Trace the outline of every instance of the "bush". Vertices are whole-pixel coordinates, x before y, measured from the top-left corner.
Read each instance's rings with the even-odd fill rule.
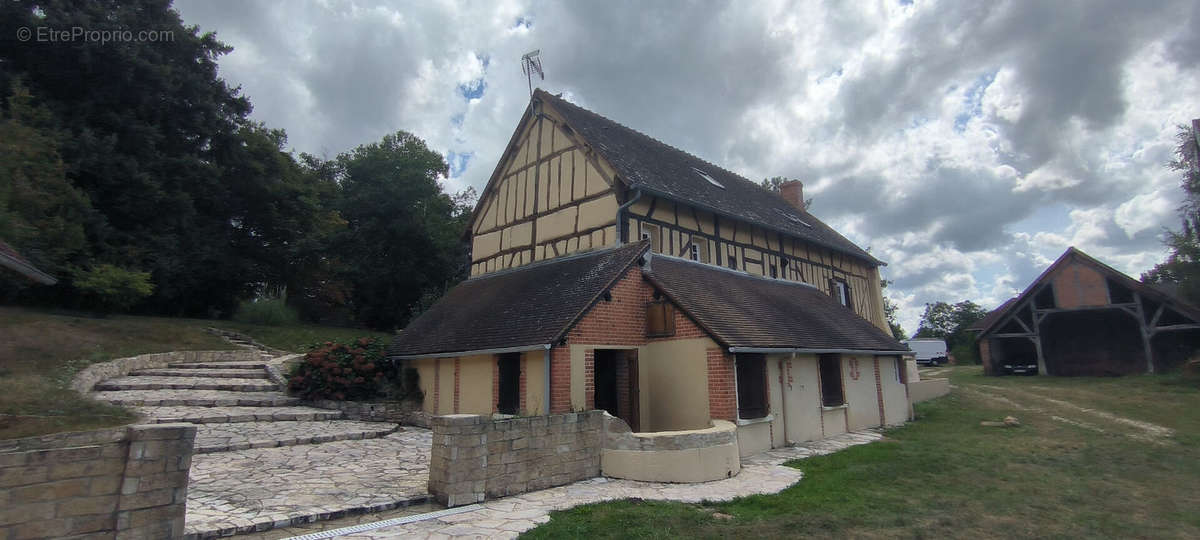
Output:
[[[290,392],[305,399],[368,400],[385,395],[397,377],[395,366],[385,358],[386,343],[383,339],[363,337],[351,343],[326,342],[313,348],[291,374],[288,383]]]
[[[108,264],[102,264],[85,271],[81,270],[74,271],[72,284],[85,297],[89,299],[96,308],[104,312],[122,312],[127,310],[139,301],[150,295],[154,291],[154,286],[150,279],[150,273],[129,270]]]
[[[233,320],[244,323],[271,326],[284,326],[298,323],[299,317],[297,310],[287,305],[285,296],[277,298],[263,298],[242,302],[233,316]]]

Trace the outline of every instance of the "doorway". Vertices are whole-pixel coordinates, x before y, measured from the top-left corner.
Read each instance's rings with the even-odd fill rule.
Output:
[[[611,349],[595,349],[594,354],[594,403],[596,409],[605,410],[610,414],[625,421],[634,432],[640,431],[639,408],[637,351],[630,349],[623,350]]]

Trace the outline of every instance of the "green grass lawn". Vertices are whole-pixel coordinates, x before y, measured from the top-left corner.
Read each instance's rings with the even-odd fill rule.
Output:
[[[699,505],[643,501],[600,503],[554,513],[550,522],[526,534],[530,538],[791,537],[917,538],[1040,537],[1077,538],[1116,537],[1200,538],[1200,401],[1200,388],[1176,376],[1137,376],[1118,378],[983,377],[978,367],[962,367],[949,373],[956,388],[949,396],[916,406],[918,420],[887,432],[884,440],[833,454],[790,463],[806,473],[803,481],[777,495],[748,497],[725,503]],[[1009,414],[1018,417],[1023,425],[1016,428],[984,427],[981,420],[998,420]],[[1175,431],[1171,436],[1155,437],[1129,421],[1151,422]],[[1079,408],[1111,412],[1109,417]],[[722,520],[716,513],[734,516]]]
[[[270,327],[209,320],[123,316],[111,316],[103,319],[55,314],[22,308],[0,307],[0,440],[122,425],[137,419],[126,409],[94,401],[69,389],[71,378],[89,364],[138,354],[184,350],[227,350],[237,348],[204,329],[211,326],[224,327],[246,334],[267,345],[285,350],[302,351],[308,344],[330,340],[387,335],[366,330],[300,325]]]

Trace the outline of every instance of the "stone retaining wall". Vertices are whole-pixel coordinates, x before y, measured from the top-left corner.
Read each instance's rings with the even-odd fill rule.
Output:
[[[603,448],[601,455],[601,471],[605,476],[644,481],[690,483],[717,480],[732,477],[740,472],[740,459],[736,424],[722,420],[714,420],[708,429],[645,433],[632,433],[625,422],[605,413]]]
[[[145,354],[132,357],[121,358],[90,365],[74,376],[71,385],[71,389],[84,394],[90,392],[97,383],[105,380],[123,376],[135,370],[165,367],[169,363],[240,361],[258,361],[262,358],[258,351],[248,350],[228,350],[226,351],[179,351]]]
[[[343,411],[345,419],[381,422],[388,422],[427,428],[431,427],[431,415],[421,410],[421,404],[406,401],[400,402],[368,402],[325,400],[314,400],[306,402],[311,406],[319,408]]]
[[[497,419],[475,415],[449,415],[432,417],[433,442],[430,461],[429,491],[438,502],[450,507],[481,502],[489,497],[502,497],[562,485],[600,475],[600,450],[602,443],[603,411],[590,411],[546,416]]]
[[[0,441],[0,539],[21,539],[73,537],[127,539],[181,538],[183,534],[188,475],[197,427],[192,424],[154,424]]]

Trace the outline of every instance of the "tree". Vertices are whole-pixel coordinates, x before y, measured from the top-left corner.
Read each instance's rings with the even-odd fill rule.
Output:
[[[1170,169],[1182,172],[1181,186],[1185,194],[1185,202],[1179,209],[1182,225],[1180,232],[1166,231],[1165,243],[1171,249],[1167,259],[1142,275],[1142,282],[1149,283],[1168,284],[1176,286],[1181,297],[1194,304],[1200,304],[1200,133],[1196,132],[1200,121],[1193,121],[1191,126],[1179,125],[1177,136],[1178,144],[1175,151],[1176,158],[1167,164]]]
[[[921,338],[939,338],[945,341],[948,349],[959,363],[978,363],[975,336],[968,328],[983,318],[988,312],[970,300],[952,304],[941,301],[925,305],[925,310],[921,318],[919,328],[914,337]]]
[[[414,311],[464,277],[468,266],[467,248],[462,238],[470,208],[444,193],[438,181],[448,173],[448,166],[441,155],[429,149],[422,140],[406,132],[385,135],[380,142],[360,146],[337,157],[334,165],[341,189],[337,208],[347,227],[335,240],[337,254],[345,264],[343,274],[352,286],[352,303],[357,320],[373,328],[388,330],[404,325]]]
[[[907,334],[897,320],[897,315],[899,306],[895,303],[885,294],[883,297],[883,303],[885,315],[887,321],[894,339],[901,340],[907,339]],[[885,290],[892,283],[888,280],[881,280],[881,289]]]

